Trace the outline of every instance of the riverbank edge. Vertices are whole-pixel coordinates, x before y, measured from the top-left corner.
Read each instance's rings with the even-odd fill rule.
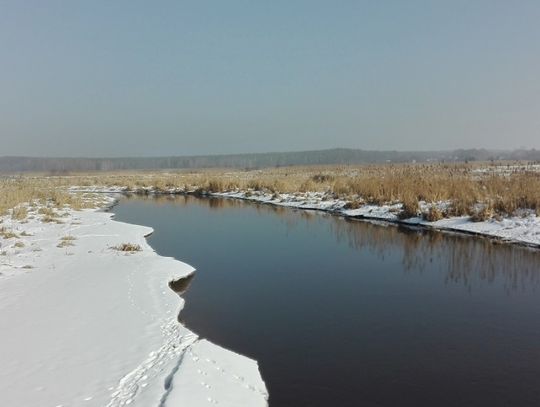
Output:
[[[540,249],[540,217],[530,213],[524,212],[522,216],[505,217],[500,220],[492,219],[473,223],[470,216],[450,217],[431,222],[419,217],[401,219],[398,215],[402,207],[401,203],[382,205],[371,205],[367,204],[355,209],[346,209],[347,201],[338,199],[328,199],[324,193],[312,192],[289,194],[275,194],[249,190],[245,191],[219,192],[202,191],[198,189],[185,190],[181,189],[164,190],[152,188],[144,188],[133,190],[123,187],[104,188],[100,187],[74,187],[70,190],[80,192],[92,192],[166,196],[172,195],[237,199],[251,202],[295,209],[319,211],[348,219],[361,221],[378,222],[415,229],[421,229],[444,233],[449,233],[487,239],[496,244],[510,244],[535,249]],[[424,210],[430,209],[431,205],[421,202],[420,207]],[[448,203],[440,202],[439,206],[444,207]]]
[[[382,209],[382,216],[376,214],[372,215],[364,213],[356,213],[363,211],[353,209],[347,210],[342,207],[346,205],[346,201],[342,201],[336,200],[337,207],[331,208],[319,207],[315,205],[290,205],[268,200],[269,195],[259,199],[249,196],[245,197],[233,195],[226,193],[213,193],[206,195],[209,197],[214,197],[245,200],[246,201],[295,209],[317,211],[326,213],[346,219],[391,225],[442,233],[463,235],[473,237],[486,239],[495,244],[509,244],[534,249],[540,249],[540,219],[538,219],[538,227],[539,240],[537,243],[523,240],[501,236],[487,232],[473,230],[469,230],[449,225],[443,225],[439,226],[438,223],[447,223],[457,221],[464,225],[476,225],[480,226],[490,222],[472,222],[469,216],[445,218],[439,221],[433,222],[426,221],[419,217],[401,219],[397,216],[390,213],[389,209],[400,208],[400,204],[383,206],[373,205],[366,205],[367,211],[375,208]],[[184,193],[184,195],[195,195],[192,193]]]
[[[123,371],[116,379],[116,385],[106,390],[98,390],[94,387],[95,392],[82,398],[86,405],[92,406],[94,401],[112,407],[128,404],[146,406],[150,398],[160,395],[159,405],[164,407],[181,403],[193,406],[216,404],[232,407],[247,394],[244,400],[250,405],[267,407],[269,395],[255,360],[221,347],[193,333],[176,319],[183,308],[184,300],[172,292],[162,291],[169,283],[193,276],[195,269],[190,265],[179,260],[158,255],[146,240],[155,230],[144,225],[122,222],[115,219],[114,206],[118,204],[118,193],[108,190],[106,203],[94,209],[75,210],[68,207],[63,207],[64,217],[54,222],[45,222],[38,215],[40,206],[33,206],[29,219],[17,220],[9,215],[1,217],[3,227],[8,227],[16,233],[17,242],[3,243],[2,248],[7,250],[11,272],[1,278],[9,284],[1,288],[12,287],[14,282],[23,287],[23,280],[35,273],[44,272],[52,267],[60,278],[65,265],[84,264],[85,270],[97,266],[89,260],[97,254],[99,259],[114,258],[115,275],[126,271],[133,272],[135,264],[142,264],[147,271],[160,276],[159,285],[147,291],[167,295],[159,307],[173,312],[156,336],[164,335],[163,342],[145,358],[145,354],[141,354],[132,359],[120,361],[122,365],[136,364],[135,370]],[[80,390],[76,386],[65,387],[59,379],[54,386],[50,386],[55,395],[66,399],[61,402],[78,402],[72,397],[85,387],[83,381]],[[148,371],[162,365],[161,372],[169,368],[171,363],[175,364],[171,372],[148,378]],[[124,253],[116,247],[125,243],[134,243],[135,250]],[[0,399],[10,400],[18,394],[5,391]],[[88,236],[78,234],[89,227],[94,233]],[[25,296],[32,297],[31,287],[24,290]],[[47,403],[47,396],[41,392],[39,400]],[[70,375],[76,379],[78,371],[71,369]],[[45,304],[40,311],[45,315],[49,315]],[[40,357],[49,358],[50,353],[42,353]],[[66,318],[64,326],[70,326],[70,321]],[[100,354],[94,359],[102,359],[106,355]],[[51,405],[56,405],[58,400],[50,400]],[[135,295],[130,288],[127,296]],[[94,246],[101,247],[100,255]],[[85,348],[79,348],[80,353],[84,354]],[[207,366],[201,370],[200,362]],[[30,376],[27,385],[33,384]],[[4,314],[6,321],[12,317]],[[20,403],[15,397],[11,402]],[[104,379],[96,376],[95,381]],[[105,393],[112,391],[110,397]]]

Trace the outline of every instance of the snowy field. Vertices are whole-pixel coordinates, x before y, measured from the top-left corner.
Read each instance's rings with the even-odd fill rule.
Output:
[[[150,228],[113,221],[111,213],[96,210],[64,211],[59,222],[44,223],[36,208],[29,208],[28,218],[21,222],[4,215],[1,225],[4,236],[1,240],[0,273],[0,361],[0,406],[31,407],[109,406],[267,406],[268,394],[256,362],[208,342],[178,323],[177,317],[184,301],[168,287],[168,282],[188,276],[195,271],[192,267],[174,259],[157,256],[144,237],[153,232]],[[124,243],[130,243],[138,251],[126,252],[117,249]]]

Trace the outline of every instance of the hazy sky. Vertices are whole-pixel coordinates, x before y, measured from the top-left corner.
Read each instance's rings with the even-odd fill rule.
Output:
[[[522,146],[540,148],[540,1],[435,1],[300,1],[290,0],[202,1],[0,1],[0,155],[93,156],[170,155],[298,150],[343,147],[371,149],[443,149],[479,147],[513,148]]]

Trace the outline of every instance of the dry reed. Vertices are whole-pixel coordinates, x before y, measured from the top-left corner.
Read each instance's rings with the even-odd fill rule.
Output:
[[[430,209],[422,215],[427,219],[438,219],[444,216],[459,216],[470,215],[480,217],[496,215],[505,216],[514,214],[523,208],[540,214],[540,174],[535,167],[520,163],[471,164],[400,164],[353,166],[288,167],[249,171],[235,170],[214,170],[159,172],[121,172],[48,177],[40,176],[29,176],[0,180],[0,214],[23,203],[39,202],[58,209],[69,206],[75,209],[82,209],[96,204],[95,198],[90,200],[83,194],[72,194],[66,189],[70,186],[88,187],[92,186],[121,187],[133,192],[188,192],[203,195],[216,192],[247,191],[248,195],[257,191],[273,194],[277,199],[283,194],[293,194],[303,192],[318,192],[324,194],[324,199],[340,198],[348,202],[350,208],[359,207],[362,203],[379,204],[403,203],[404,215],[419,216],[419,202],[434,203],[446,202],[448,207],[444,212],[438,209]],[[478,213],[478,207],[488,203],[491,213]],[[18,212],[14,216],[24,216]]]

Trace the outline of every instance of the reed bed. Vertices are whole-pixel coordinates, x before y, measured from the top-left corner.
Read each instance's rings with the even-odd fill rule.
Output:
[[[9,212],[12,218],[18,220],[22,220],[26,219],[30,207],[40,206],[38,213],[47,219],[54,220],[59,214],[54,210],[68,207],[77,210],[96,207],[100,202],[99,197],[91,196],[79,193],[70,193],[67,187],[66,180],[42,176],[38,177],[34,176],[23,176],[19,177],[8,177],[0,178],[0,215],[4,215]]]
[[[82,174],[49,177],[41,176],[30,176],[1,180],[0,212],[15,207],[20,203],[35,200],[48,200],[60,205],[83,206],[84,202],[80,196],[68,193],[67,186],[91,187],[122,187],[134,192],[152,191],[157,192],[185,191],[196,192],[260,191],[277,195],[316,192],[324,193],[324,199],[340,198],[348,202],[349,207],[354,208],[366,203],[379,205],[397,203],[403,203],[403,217],[419,215],[421,201],[428,204],[445,203],[444,208],[432,207],[423,215],[428,219],[439,219],[443,217],[470,215],[473,220],[481,220],[496,216],[514,215],[522,210],[534,211],[540,215],[540,172],[537,164],[510,163],[482,164],[421,164],[346,166],[289,167],[245,171],[239,170],[215,170],[160,172],[129,172]]]

